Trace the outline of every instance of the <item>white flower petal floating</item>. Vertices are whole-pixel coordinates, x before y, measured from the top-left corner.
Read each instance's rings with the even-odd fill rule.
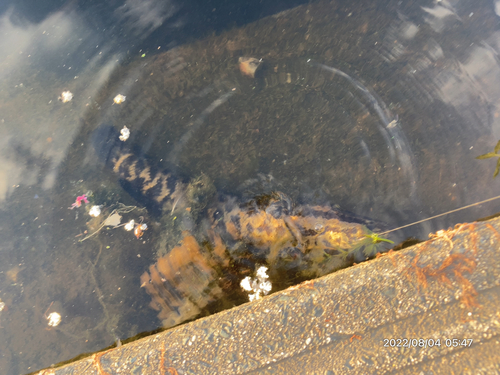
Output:
[[[98,217],[100,215],[101,211],[101,207],[97,205],[93,205],[89,211],[89,215],[93,217]]]
[[[130,134],[130,130],[125,126],[121,129],[120,133],[122,134],[119,137],[119,138],[121,141],[125,141],[129,138]]]
[[[64,91],[58,99],[64,103],[70,102],[72,100],[73,96],[73,94],[69,91]]]
[[[134,219],[133,221],[132,219],[131,221],[127,223],[124,227],[124,228],[126,231],[130,231],[134,229],[135,223]]]
[[[59,325],[62,319],[60,314],[56,312],[53,312],[49,314],[47,318],[48,322],[48,325],[52,327],[55,327]]]

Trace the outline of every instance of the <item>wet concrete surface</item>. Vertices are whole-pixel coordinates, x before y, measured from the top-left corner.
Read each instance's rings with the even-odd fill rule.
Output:
[[[500,312],[500,262],[498,258],[500,247],[500,218],[488,221],[457,225],[454,229],[438,233],[428,241],[397,252],[391,252],[381,257],[274,294],[257,301],[91,356],[61,368],[42,371],[40,374],[230,374],[285,374],[447,373],[498,373],[500,369]]]

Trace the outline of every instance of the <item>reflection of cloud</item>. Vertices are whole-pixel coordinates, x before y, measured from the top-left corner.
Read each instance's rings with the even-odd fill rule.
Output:
[[[22,73],[22,68],[33,64],[35,60],[37,64],[44,63],[49,59],[53,60],[57,57],[62,66],[65,62],[63,58],[76,52],[82,45],[84,39],[88,38],[89,34],[82,23],[80,19],[73,14],[66,14],[62,12],[55,13],[39,24],[19,23],[15,24],[10,21],[11,12],[7,12],[0,20],[0,30],[2,34],[7,37],[0,38],[0,51],[2,54],[2,59],[0,59],[0,77],[4,77],[13,73]]]
[[[500,105],[500,69],[498,55],[495,48],[500,39],[500,33],[497,32],[481,43],[471,45],[460,60],[449,55],[445,58],[446,64],[441,64],[444,68],[436,69],[432,63],[420,71],[432,80],[433,84],[425,86],[433,96],[453,106],[467,122],[470,129],[474,129],[478,132],[492,128],[495,133],[499,132],[499,119],[493,116],[493,110]],[[441,51],[439,55],[445,57]]]
[[[99,36],[91,33],[89,27],[74,13],[57,12],[38,24],[22,23],[13,24],[9,18],[10,12],[0,18],[0,35],[9,36],[0,39],[0,132],[0,202],[6,199],[15,186],[20,184],[31,185],[38,182],[42,183],[43,188],[51,188],[56,180],[58,168],[79,129],[80,119],[87,110],[87,106],[110,75],[118,61],[117,56],[112,56],[100,45]],[[57,99],[65,89],[74,93],[74,99],[68,103],[62,103]]]
[[[162,25],[165,20],[171,17],[176,13],[178,9],[171,1],[155,0],[127,0],[123,6],[119,7],[116,11],[116,13],[121,20],[129,23],[129,28],[139,35],[144,37]]]
[[[445,7],[440,5],[436,5],[436,6],[432,8],[424,7],[420,7],[428,14],[425,18],[426,22],[431,26],[434,31],[440,32],[446,27],[448,23],[453,22],[461,19],[451,7]]]
[[[382,57],[387,61],[394,61],[401,57],[406,51],[406,44],[416,36],[419,30],[419,27],[406,19],[403,15],[399,15],[399,19],[393,22],[388,29],[383,41],[384,50],[382,53]]]
[[[21,183],[26,184],[31,184],[36,183],[36,181],[39,170],[34,170],[28,171],[21,167],[18,159],[13,157],[8,153],[3,152],[0,156],[0,202],[4,201],[7,196]],[[0,150],[9,150],[10,137],[2,138],[0,145]]]
[[[396,87],[401,105],[401,125],[387,130],[401,133],[411,139],[419,179],[415,187],[423,206],[437,211],[428,211],[428,215],[478,201],[497,194],[498,181],[491,181],[491,165],[477,163],[474,157],[493,149],[500,136],[500,32],[489,26],[496,16],[489,17],[475,9],[461,8],[459,12],[452,6],[458,2],[443,0],[433,7],[421,7],[420,18],[412,14],[413,19],[425,19],[426,23],[418,23],[419,33],[413,33],[415,29],[402,14],[391,24],[386,33],[380,54],[390,66],[399,71],[392,77],[399,80]],[[460,20],[459,15],[464,14],[464,19],[476,12],[481,14],[480,23]],[[391,134],[391,139],[397,140],[397,135]],[[412,108],[403,105],[408,102]],[[478,211],[477,216],[485,215]]]
[[[466,121],[469,127],[478,131],[488,130],[491,125],[500,133],[500,118],[492,116],[492,109],[500,107],[500,32],[493,33],[480,43],[471,43],[469,47],[464,47],[462,55],[458,59],[443,39],[436,38],[445,44],[441,45],[426,32],[419,34],[411,31],[416,30],[401,14],[397,20],[391,24],[384,39],[382,56],[387,62],[405,61],[408,67],[407,77],[412,87],[412,100],[430,103],[437,99],[452,106]],[[424,12],[424,17],[431,28],[439,33],[452,23],[456,25],[459,17],[451,2],[443,0],[432,8],[420,7]],[[408,35],[412,36],[411,40]]]

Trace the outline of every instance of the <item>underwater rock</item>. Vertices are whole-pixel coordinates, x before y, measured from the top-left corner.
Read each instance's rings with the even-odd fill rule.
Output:
[[[239,68],[242,74],[247,76],[251,78],[255,78],[255,73],[261,64],[262,60],[257,59],[252,57],[240,57],[238,61],[239,61]]]

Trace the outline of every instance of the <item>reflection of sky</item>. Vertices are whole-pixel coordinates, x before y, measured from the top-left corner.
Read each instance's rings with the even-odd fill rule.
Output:
[[[173,2],[169,1],[145,0],[127,0],[124,5],[117,8],[116,13],[120,20],[125,20],[129,23],[128,28],[138,34],[142,36],[153,31],[162,25],[164,21],[174,15],[177,11],[177,7]]]
[[[500,69],[498,65],[498,52],[499,34],[494,32],[491,36],[487,36],[479,45],[471,43],[467,50],[467,56],[460,59],[451,57],[452,65],[447,69],[441,69],[431,75],[437,89],[436,93],[443,101],[452,105],[459,110],[464,117],[469,119],[471,125],[483,127],[490,126],[490,116],[494,114],[490,112],[491,106],[497,107],[500,96],[500,86],[498,85],[500,77]],[[432,8],[421,8],[429,15],[424,18],[435,31],[446,34],[448,28],[453,27],[455,21],[462,21],[450,2],[444,1]],[[481,112],[474,111],[477,107],[473,102],[478,100],[483,101],[489,108]],[[438,44],[435,48],[441,51],[437,56],[428,55],[435,61],[449,56],[442,55],[442,49]],[[494,118],[494,124],[493,129],[496,134],[498,119]],[[474,12],[463,15],[469,19],[474,17]]]
[[[92,105],[100,88],[108,79],[115,66],[122,60],[123,54],[116,51],[117,35],[107,30],[92,27],[76,12],[68,8],[51,14],[38,24],[20,20],[7,10],[0,20],[0,55],[0,89],[3,94],[0,101],[1,114],[0,139],[0,201],[5,200],[14,187],[20,184],[31,184],[41,181],[43,188],[51,188],[56,180],[57,170],[74,138],[79,126],[79,120],[85,112],[87,106]],[[150,34],[177,10],[171,2],[129,0],[115,11],[118,22],[143,38]],[[57,99],[67,89],[75,95],[70,103],[63,103]],[[28,160],[38,160],[30,164]],[[43,166],[43,175],[40,179]]]
[[[458,108],[463,112],[467,111],[467,107],[471,107],[471,102],[479,97],[490,105],[496,106],[500,96],[500,88],[499,84],[500,72],[498,56],[500,34],[494,33],[482,40],[481,45],[471,43],[467,51],[467,56],[461,59],[451,57],[456,66],[451,66],[447,69],[441,69],[432,77],[440,91],[440,97],[446,102]],[[448,28],[453,27],[456,20],[462,22],[462,18],[456,13],[454,6],[460,2],[439,1],[434,8],[422,8],[429,16],[423,17],[435,31],[446,33]],[[429,52],[429,57],[435,61],[444,58],[441,46],[437,45],[433,48],[440,52],[436,56]],[[488,125],[488,117],[493,113],[481,113],[479,119],[484,125]],[[469,18],[474,17],[474,13],[470,12],[461,16]]]
[[[416,50],[410,39],[418,38],[417,26],[406,18],[400,15],[399,19],[395,21],[386,34],[385,45],[386,49],[382,56],[386,61],[394,63],[400,60],[410,61],[411,67],[409,74],[414,82],[415,90],[420,92],[430,101],[438,99],[453,106],[464,118],[468,119],[471,127],[492,128],[494,133],[498,136],[498,117],[495,113],[500,97],[500,71],[498,54],[500,50],[500,34],[496,32],[489,35],[482,35],[483,39],[478,43],[470,42],[468,46],[463,46],[467,53],[459,57],[442,51],[454,46],[446,45],[442,46],[435,40],[436,36],[426,38],[424,49],[420,51]],[[444,38],[450,30],[456,26],[456,22],[463,22],[464,18],[471,19],[480,24],[481,19],[474,20],[475,15],[468,7],[464,14],[459,14],[461,1],[437,1],[434,7],[422,7],[423,18],[428,25]]]
[[[47,164],[42,181],[44,188],[53,187],[58,168],[79,126],[79,119],[119,60],[117,56],[110,56],[106,51],[106,46],[99,46],[99,37],[92,33],[81,21],[75,13],[56,12],[38,25],[21,25],[10,22],[8,13],[0,20],[0,33],[8,37],[2,39],[0,48],[3,58],[0,66],[1,76],[1,89],[4,94],[1,102],[2,124],[0,128],[1,156],[3,160],[0,167],[0,199],[4,200],[15,185],[22,184],[32,184],[38,180],[42,161]],[[57,99],[67,89],[74,94],[74,101],[64,104]],[[27,165],[27,158],[33,158],[41,162],[34,165]],[[94,49],[89,48],[92,43]]]
[[[402,83],[412,94],[411,100],[421,108],[428,108],[431,114],[437,105],[445,104],[439,117],[434,123],[425,123],[417,134],[409,128],[404,129],[408,138],[421,143],[420,149],[425,150],[428,143],[441,142],[440,159],[433,161],[442,165],[435,170],[422,168],[423,174],[415,177],[420,180],[420,192],[427,190],[426,202],[430,206],[429,188],[424,186],[430,179],[441,179],[441,172],[450,173],[453,177],[449,184],[438,186],[445,191],[450,191],[449,210],[495,196],[498,192],[499,181],[491,179],[495,164],[474,161],[474,157],[492,150],[500,135],[499,117],[500,73],[498,54],[500,50],[499,32],[483,32],[491,14],[485,9],[471,7],[468,2],[440,0],[430,6],[422,7],[419,15],[410,17],[400,13],[386,32],[381,57],[390,65],[398,68],[406,63],[406,82]],[[453,150],[458,146],[465,146],[471,154],[463,155],[468,164],[464,165],[454,161]],[[425,127],[442,129],[439,139],[429,137],[422,131]],[[453,119],[455,113],[459,115],[460,124]],[[427,231],[435,228],[426,222]],[[421,156],[417,163],[421,165],[425,160]],[[429,32],[426,23],[435,32]],[[469,221],[477,218],[467,216]],[[418,148],[414,148],[412,152],[419,152]],[[479,177],[483,182],[475,181]],[[401,118],[403,127],[405,119]]]

